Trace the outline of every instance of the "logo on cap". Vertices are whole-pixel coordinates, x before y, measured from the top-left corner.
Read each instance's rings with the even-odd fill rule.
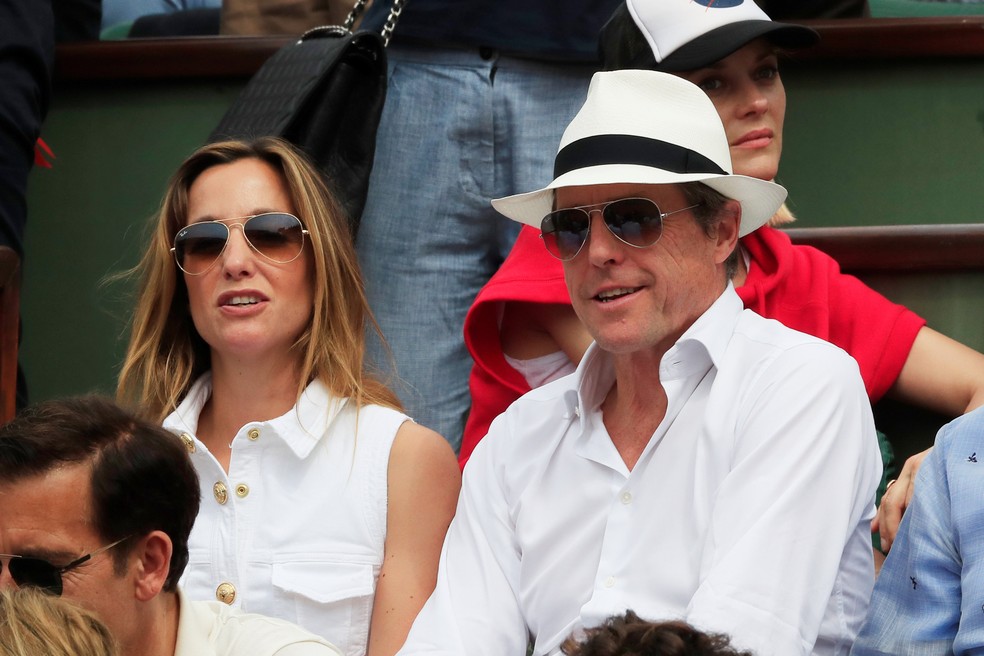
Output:
[[[726,8],[735,7],[743,4],[745,0],[691,0],[694,2],[708,8]]]

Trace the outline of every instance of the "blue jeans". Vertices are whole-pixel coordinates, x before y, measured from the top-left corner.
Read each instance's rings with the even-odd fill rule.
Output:
[[[472,361],[463,343],[463,319],[476,295],[502,262],[518,233],[519,225],[499,215],[490,207],[490,199],[540,188],[552,179],[553,160],[563,131],[583,102],[593,66],[541,62],[504,56],[492,50],[438,48],[393,45],[388,49],[389,75],[387,98],[378,134],[375,162],[357,244],[371,306],[391,350],[396,371],[392,377],[389,358],[376,339],[370,339],[370,359],[385,374],[413,418],[443,435],[457,451],[470,403],[468,379]]]

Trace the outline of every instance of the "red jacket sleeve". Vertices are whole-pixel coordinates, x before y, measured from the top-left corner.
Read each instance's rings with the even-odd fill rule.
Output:
[[[743,239],[742,243],[750,255],[751,264],[746,283],[737,290],[746,307],[766,317],[776,319],[789,327],[826,340],[845,350],[858,362],[868,395],[873,403],[880,399],[895,382],[908,356],[917,333],[927,322],[904,306],[892,302],[853,276],[842,273],[837,261],[813,247],[793,245],[786,233],[764,226]]]
[[[501,311],[505,302],[525,302],[549,304],[570,304],[561,263],[547,253],[537,230],[524,226],[511,252],[498,271],[478,294],[465,319],[464,328],[465,343],[474,360],[469,382],[472,404],[465,428],[459,455],[459,463],[463,468],[474,448],[486,434],[493,419],[503,412],[511,403],[531,389],[523,376],[506,362],[502,349],[499,333]]]

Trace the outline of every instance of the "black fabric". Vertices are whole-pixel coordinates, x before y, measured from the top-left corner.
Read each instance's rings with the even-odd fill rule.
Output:
[[[555,157],[554,178],[574,170],[610,164],[648,166],[680,174],[697,173],[728,174],[714,162],[700,153],[675,144],[656,139],[633,135],[597,135],[577,140],[564,147]]]
[[[469,47],[490,47],[512,54],[536,59],[561,60],[583,63],[597,61],[597,37],[601,27],[618,4],[618,0],[409,0],[401,15],[393,43],[410,40],[436,45],[453,45]],[[390,9],[390,2],[375,0],[362,25],[363,29],[380,30]]]
[[[261,136],[281,136],[307,152],[317,164],[348,214],[355,235],[366,198],[375,149],[375,137],[385,98],[386,82],[386,61],[382,39],[374,32],[347,33],[339,28],[327,28],[308,34],[303,41],[283,47],[270,58],[253,77],[209,138],[210,142],[231,138],[249,139]]]
[[[99,39],[102,10],[102,0],[28,0],[49,5],[54,12],[55,38],[58,43],[62,43],[93,40]]]
[[[203,8],[185,10],[167,13],[150,14],[139,17],[134,21],[128,34],[129,38],[155,38],[185,36],[210,36],[219,34],[221,8]]]
[[[870,16],[868,0],[754,0],[773,20],[786,20],[820,18],[854,18]]]
[[[34,146],[50,101],[50,82],[54,56],[54,32],[50,0],[1,0],[0,5],[0,244],[7,245],[23,256],[23,236],[27,215],[26,197],[28,176],[34,160]]]

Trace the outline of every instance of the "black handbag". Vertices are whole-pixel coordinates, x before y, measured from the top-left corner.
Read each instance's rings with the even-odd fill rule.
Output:
[[[354,238],[365,202],[374,156],[376,134],[385,98],[387,74],[385,48],[405,0],[395,0],[382,34],[368,31],[351,32],[351,27],[367,2],[359,0],[342,26],[323,26],[308,31],[295,43],[283,47],[266,61],[225,114],[208,139],[210,143],[227,139],[250,139],[262,136],[280,136],[302,149],[314,160],[348,215]]]

